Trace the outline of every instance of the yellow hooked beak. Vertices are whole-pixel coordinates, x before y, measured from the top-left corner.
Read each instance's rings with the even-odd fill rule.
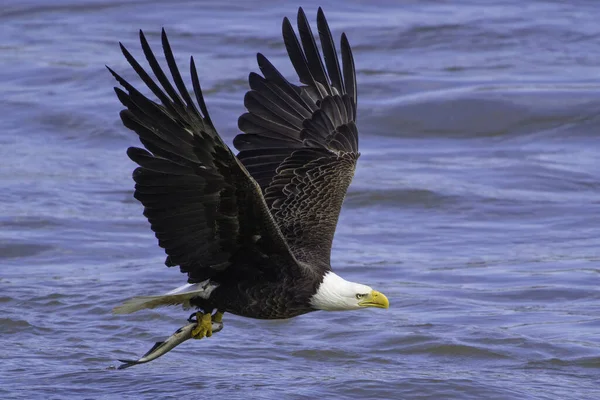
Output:
[[[359,302],[359,306],[364,307],[373,307],[382,308],[386,309],[389,308],[389,301],[386,296],[379,292],[372,289],[371,293]]]

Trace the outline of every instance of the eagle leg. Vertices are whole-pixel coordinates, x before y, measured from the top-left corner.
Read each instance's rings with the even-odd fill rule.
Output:
[[[207,313],[197,312],[196,315],[197,322],[197,326],[192,330],[191,334],[192,338],[197,339],[201,339],[205,337],[209,337],[212,336],[212,318],[211,313]]]
[[[187,321],[191,323],[193,322],[197,322],[196,314],[198,313],[195,312],[193,313],[189,316],[189,317]]]

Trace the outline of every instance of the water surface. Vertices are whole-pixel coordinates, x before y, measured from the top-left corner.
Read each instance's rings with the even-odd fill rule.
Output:
[[[181,285],[186,277],[163,266],[164,256],[132,194],[131,163],[124,149],[137,144],[135,135],[122,127],[106,63],[129,78],[134,76],[118,50],[119,40],[141,57],[136,34],[141,27],[157,50],[161,26],[166,28],[182,70],[190,55],[196,58],[209,109],[220,133],[229,144],[236,133],[249,71],[257,71],[255,52],[264,52],[291,80],[293,72],[280,38],[281,19],[302,5],[314,23],[318,2],[224,1],[211,5],[198,1],[7,1],[0,8],[3,39],[0,48],[0,298],[0,398],[99,399],[124,398],[222,398],[537,399],[588,399],[600,397],[600,252],[600,160],[597,141],[600,130],[600,7],[593,1],[433,1],[331,1],[324,7],[335,36],[345,30],[354,48],[359,84],[359,123],[362,155],[340,219],[332,259],[335,271],[350,280],[366,283],[387,294],[392,308],[348,313],[314,313],[287,321],[256,321],[227,315],[224,330],[210,339],[186,343],[156,362],[122,371],[114,370],[118,358],[135,358],[183,324],[187,313],[173,307],[125,316],[113,316],[110,310],[128,296],[160,293]]]

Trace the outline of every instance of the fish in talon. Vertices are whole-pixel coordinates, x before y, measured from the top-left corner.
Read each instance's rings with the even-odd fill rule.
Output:
[[[138,360],[118,360],[123,363],[117,368],[120,369],[125,369],[135,365],[146,363],[155,360],[173,349],[180,344],[192,338],[192,332],[197,326],[197,321],[190,321],[190,323],[178,329],[168,338],[164,341],[156,342],[154,346]],[[223,322],[213,322],[212,323],[212,334],[217,333],[223,329]]]

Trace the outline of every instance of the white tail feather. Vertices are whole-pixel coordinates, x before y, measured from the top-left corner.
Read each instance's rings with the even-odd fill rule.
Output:
[[[200,283],[192,284],[188,284],[171,291],[164,295],[150,296],[140,296],[129,299],[123,304],[113,309],[113,314],[129,314],[144,309],[152,309],[161,306],[182,305],[183,309],[190,309],[190,300],[195,297],[208,298],[217,285],[207,280]]]

